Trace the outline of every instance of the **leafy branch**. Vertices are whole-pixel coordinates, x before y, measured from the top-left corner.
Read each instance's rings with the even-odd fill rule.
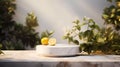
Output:
[[[120,0],[106,0],[110,2],[111,2],[111,6],[105,8],[103,13],[102,17],[105,21],[105,24],[109,24],[113,25],[113,26],[117,31],[120,30]],[[114,1],[115,1],[115,2],[114,3]]]
[[[114,31],[111,27],[104,28],[100,28],[95,22],[93,19],[84,18],[83,21],[84,22],[80,22],[79,20],[74,21],[73,24],[74,24],[71,30],[67,31],[65,35],[64,34],[63,38],[68,40],[69,43],[71,43],[71,42],[76,44],[79,45],[80,45],[80,49],[83,51],[87,52],[88,54],[93,53],[99,51],[100,51],[105,54],[120,54],[119,51],[120,53],[120,43],[119,45],[120,38],[119,40],[120,35]],[[88,28],[84,31],[81,31],[85,28],[84,27]],[[83,43],[80,42],[82,41]],[[115,48],[116,47],[118,48]]]

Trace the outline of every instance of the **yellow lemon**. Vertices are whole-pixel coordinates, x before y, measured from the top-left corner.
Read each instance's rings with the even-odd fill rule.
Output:
[[[41,40],[41,44],[44,45],[48,45],[49,38],[47,37],[43,37]]]
[[[56,43],[56,39],[54,38],[50,38],[48,42],[49,45],[51,46],[55,46]]]

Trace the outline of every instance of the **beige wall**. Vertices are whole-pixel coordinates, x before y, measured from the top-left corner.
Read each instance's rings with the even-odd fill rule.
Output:
[[[58,43],[67,43],[66,40],[62,40],[62,36],[64,35],[64,32],[66,28],[70,28],[72,25],[72,21],[77,20],[75,19],[80,19],[80,20],[85,16],[92,18],[101,26],[102,26],[103,22],[102,18],[101,17],[103,10],[104,7],[110,4],[105,1],[107,0],[16,0],[17,2],[17,8],[15,17],[14,17],[17,22],[22,23],[24,24],[25,22],[25,17],[27,14],[28,13],[32,11],[34,12],[38,19],[39,25],[41,26],[37,27],[37,31],[39,32],[43,31],[47,29],[48,30],[54,30],[55,32],[53,36],[54,37],[56,38]]]

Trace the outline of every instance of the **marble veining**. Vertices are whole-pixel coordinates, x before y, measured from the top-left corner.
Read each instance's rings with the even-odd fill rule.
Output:
[[[32,50],[28,50],[26,51],[2,51],[6,54],[3,55],[0,55],[0,67],[120,67],[120,55],[101,55],[85,56],[79,56],[63,57],[48,57],[36,55],[38,54],[33,50],[31,51]]]

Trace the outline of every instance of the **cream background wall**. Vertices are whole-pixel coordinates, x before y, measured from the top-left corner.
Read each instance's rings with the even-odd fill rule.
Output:
[[[107,0],[16,0],[17,5],[16,16],[15,14],[14,18],[17,22],[25,24],[25,18],[27,14],[27,13],[32,12],[34,12],[38,19],[39,25],[39,27],[37,27],[36,31],[40,32],[40,33],[45,30],[54,30],[55,32],[53,36],[54,37],[57,39],[57,43],[67,43],[67,41],[62,39],[63,34],[64,35],[66,28],[71,28],[72,24],[72,20],[73,21],[77,19],[81,20],[84,16],[90,17],[90,18],[94,19],[97,23],[98,24],[101,26],[103,26],[103,22],[104,22],[101,17],[104,7],[108,6],[109,4],[109,3],[105,1]]]

